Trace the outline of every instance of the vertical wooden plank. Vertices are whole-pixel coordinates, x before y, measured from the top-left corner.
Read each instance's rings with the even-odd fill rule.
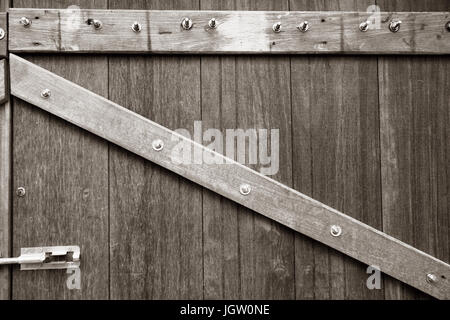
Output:
[[[9,102],[7,102],[0,105],[0,257],[9,257],[11,253],[11,232],[10,228],[11,224],[11,141],[11,106]],[[10,268],[4,267],[0,269],[0,300],[6,300],[11,298],[10,282]],[[9,1],[5,0],[0,0],[0,11],[6,11],[9,7]]]
[[[450,182],[450,130],[448,126],[450,118],[450,97],[448,93],[449,82],[450,60],[446,57],[380,57],[379,63],[381,154],[383,202],[383,231],[430,254],[446,262],[450,261],[449,221],[450,207],[448,193]],[[383,11],[450,11],[450,3],[446,1],[415,1],[403,0],[393,1],[377,0]],[[386,299],[426,298],[426,295],[399,282],[389,279],[386,283]]]
[[[13,197],[13,253],[18,255],[21,247],[71,244],[80,245],[82,254],[81,275],[81,290],[68,290],[66,283],[68,276],[65,270],[53,270],[22,272],[17,268],[13,268],[13,299],[104,299],[109,297],[108,288],[109,266],[108,255],[108,144],[100,139],[19,100],[14,98],[13,129],[13,182],[14,190],[21,186],[26,189],[25,197]],[[107,58],[98,56],[26,56],[30,60],[107,98]],[[18,0],[13,3],[15,7],[53,7],[66,8],[70,5],[77,5],[83,8],[106,8],[106,1],[44,1]]]
[[[240,286],[241,280],[239,260],[239,242],[238,205],[204,188],[203,193],[203,215],[204,299],[239,299],[241,295]],[[216,57],[212,56],[203,56],[201,60],[201,81],[202,121],[204,129],[211,128],[219,129],[223,133],[228,129],[237,128],[237,113],[239,109],[236,94],[236,58],[227,56]],[[233,1],[200,0],[201,10],[232,10],[236,9]]]
[[[378,89],[376,85],[377,77],[377,60],[373,57],[327,57],[292,57],[291,76],[293,111],[293,152],[294,188],[309,195],[370,225],[381,229],[381,205],[379,151]],[[366,286],[366,266],[352,259],[348,258],[301,235],[296,235],[296,297],[300,299],[383,299],[383,290],[369,290]],[[374,1],[300,1],[292,0],[290,10],[332,10],[365,11]]]
[[[110,154],[111,254],[111,299],[203,299],[202,223],[202,189],[187,181],[117,147],[112,146]],[[200,91],[200,58],[185,56],[153,56],[137,57],[114,56],[110,58],[110,99],[138,113],[172,129],[185,128],[192,132],[194,120],[201,120]],[[114,0],[109,3],[111,9],[199,9],[198,1],[134,1]]]

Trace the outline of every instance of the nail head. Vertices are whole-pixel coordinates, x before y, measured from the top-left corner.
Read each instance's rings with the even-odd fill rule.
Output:
[[[182,19],[181,25],[184,30],[188,30],[192,28],[193,24],[192,20],[190,18],[186,17]]]
[[[240,187],[240,193],[243,195],[247,195],[251,192],[251,188],[250,185],[246,184],[242,184]]]
[[[20,187],[18,188],[16,193],[18,197],[24,197],[26,193],[26,191],[24,187]]]
[[[159,139],[152,141],[152,146],[155,151],[161,151],[163,149],[164,145],[163,141]]]
[[[342,228],[340,226],[336,225],[332,225],[330,229],[330,232],[332,236],[337,237],[341,235],[342,233]]]
[[[43,91],[42,89],[41,96],[43,98],[49,98],[51,95],[51,91],[48,89],[44,89]]]

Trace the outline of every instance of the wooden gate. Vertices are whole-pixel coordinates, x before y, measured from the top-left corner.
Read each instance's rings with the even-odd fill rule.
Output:
[[[201,54],[199,32],[204,32],[201,26],[183,35],[169,43],[163,31],[152,33],[145,25],[136,41],[116,30],[109,32],[107,27],[122,22],[129,28],[136,16],[148,17],[149,11],[121,14],[99,11],[106,36],[97,38],[76,28],[96,28],[81,10],[84,26],[61,18],[61,11],[9,10],[9,64],[12,96],[0,109],[0,250],[3,256],[18,256],[22,247],[75,244],[81,247],[81,289],[69,290],[66,270],[21,271],[17,268],[0,268],[0,297],[6,299],[399,299],[434,297],[450,298],[450,93],[450,34],[441,22],[450,20],[448,1],[373,0],[307,1],[133,1],[119,0],[51,1],[13,0],[11,8],[174,10],[194,10],[193,17],[203,17],[200,10],[323,11],[309,16],[311,42],[305,41],[303,46],[291,47],[289,40],[301,33],[280,32],[280,40],[271,41],[270,52],[237,41],[245,55],[235,52],[221,39],[203,40],[209,54]],[[238,166],[218,175],[214,169],[194,172],[166,164],[149,136],[132,126],[137,120],[147,131],[156,132],[169,147],[165,129],[186,128],[192,132],[195,120],[201,120],[204,128],[230,129],[279,128],[280,169],[272,181]],[[402,28],[414,27],[405,42],[391,40],[390,30],[370,43],[371,34],[359,31],[360,16],[335,12],[365,12],[372,5],[384,12],[419,12],[412,16],[405,13]],[[381,289],[367,289],[367,265],[374,261],[380,262],[383,273]],[[37,83],[56,84],[50,99],[42,99]],[[325,34],[330,27],[330,39],[317,45],[313,31],[316,26]],[[156,21],[170,28],[170,18],[149,17],[147,21]],[[25,12],[32,25],[27,29],[17,21]],[[243,27],[241,33],[254,32],[253,44],[258,42],[257,20],[255,30]],[[330,235],[329,226],[342,228],[342,237]],[[251,193],[245,197],[241,179],[248,180]],[[393,14],[386,14],[379,21],[387,27]],[[437,36],[419,32],[439,27]],[[72,38],[65,28],[75,28],[78,36]],[[276,39],[272,22],[266,32]],[[102,107],[92,117],[90,105]],[[64,108],[59,109],[58,99],[67,99]],[[63,92],[73,95],[73,100],[57,95]],[[356,31],[346,38],[349,29],[352,22]],[[437,11],[433,14],[420,15],[420,11]],[[419,20],[436,18],[419,26]],[[298,217],[289,209],[303,211]],[[235,190],[223,181],[237,184]],[[117,130],[110,131],[100,121]],[[145,51],[158,53],[144,56]]]

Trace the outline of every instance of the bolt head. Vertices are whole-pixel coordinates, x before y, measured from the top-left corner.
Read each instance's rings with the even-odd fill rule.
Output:
[[[93,25],[96,30],[97,28],[97,30],[102,28],[103,25],[101,21],[99,20],[94,19],[93,21]]]
[[[394,33],[399,31],[400,30],[400,26],[402,22],[399,20],[392,20],[389,25],[389,28],[391,32],[395,32]]]
[[[309,25],[308,21],[304,21],[302,22],[301,22],[297,28],[302,32],[304,32],[308,31],[309,27]]]
[[[369,28],[369,23],[367,21],[363,21],[365,22],[362,22],[359,26],[360,31],[362,32],[366,32]]]
[[[26,193],[26,191],[24,187],[19,187],[16,192],[17,196],[20,197],[24,197]]]
[[[152,141],[152,148],[156,151],[161,151],[163,149],[164,145],[163,141],[159,139]]]
[[[192,28],[193,24],[192,20],[190,18],[186,17],[182,19],[181,25],[184,30],[188,30]]]
[[[133,31],[137,33],[141,31],[142,29],[141,23],[140,25],[138,22],[134,22],[132,25],[132,27],[131,27]]]
[[[278,33],[281,32],[281,22],[276,22],[273,26],[272,28],[274,32]]]
[[[29,27],[31,25],[31,21],[26,17],[21,17],[19,21],[21,25],[22,24],[25,27]]]
[[[216,20],[215,18],[211,18],[213,19],[209,20],[208,24],[211,29],[215,29],[217,26]]]
[[[426,278],[427,282],[432,283],[436,283],[437,281],[438,280],[436,275],[429,273],[431,274],[427,274]]]
[[[51,91],[48,89],[44,89],[43,91],[42,89],[41,96],[43,98],[49,98],[51,95]]]
[[[342,233],[342,228],[340,226],[336,225],[332,225],[330,229],[330,232],[332,236],[337,237],[341,235]]]
[[[242,184],[240,187],[240,193],[243,195],[247,195],[251,192],[251,188],[250,185],[246,184]]]
[[[450,21],[448,21],[445,26],[446,29],[449,33],[450,31]]]
[[[3,40],[4,39],[6,34],[3,28],[0,28],[0,40]]]

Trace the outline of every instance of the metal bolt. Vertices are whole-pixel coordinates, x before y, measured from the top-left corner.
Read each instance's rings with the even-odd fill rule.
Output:
[[[426,278],[427,282],[432,283],[436,283],[437,281],[438,280],[436,275],[429,273],[431,274],[427,274]]]
[[[44,89],[43,91],[42,89],[41,96],[43,98],[49,98],[51,95],[51,91],[48,89]]]
[[[449,33],[450,31],[450,21],[448,21],[445,26],[446,29]]]
[[[138,22],[134,22],[131,27],[134,32],[139,33],[142,29],[141,23],[140,25]]]
[[[103,25],[101,21],[99,20],[94,19],[92,23],[95,29],[97,29],[97,30],[102,28]]]
[[[337,237],[341,235],[342,233],[342,228],[340,226],[336,225],[332,225],[330,229],[331,235],[335,237]]]
[[[20,197],[24,197],[26,193],[26,191],[24,187],[19,187],[16,192],[17,196]]]
[[[184,30],[188,30],[192,28],[193,23],[191,19],[187,17],[183,18],[183,19],[181,23],[181,25]]]
[[[0,40],[4,39],[5,37],[5,33],[4,29],[0,28]]]
[[[251,188],[250,185],[246,184],[242,184],[240,187],[240,193],[243,195],[247,195],[251,192]]]
[[[272,28],[275,33],[279,33],[281,30],[281,22],[276,22],[273,26]]]
[[[400,26],[402,22],[399,20],[392,20],[389,25],[389,28],[391,32],[395,32],[394,33],[399,31],[400,30]]]
[[[152,146],[155,151],[161,151],[163,149],[164,145],[163,141],[159,139],[152,141]]]
[[[301,22],[297,28],[302,32],[304,32],[308,31],[309,27],[309,25],[308,21],[304,21],[302,22]]]
[[[19,21],[21,25],[22,24],[25,27],[29,27],[31,25],[31,21],[26,17],[21,17]]]
[[[217,26],[216,20],[217,19],[213,18],[209,20],[208,24],[211,29],[215,29]]]
[[[359,26],[360,31],[362,32],[366,32],[369,28],[369,22],[367,21],[363,21],[365,22],[362,22]]]

